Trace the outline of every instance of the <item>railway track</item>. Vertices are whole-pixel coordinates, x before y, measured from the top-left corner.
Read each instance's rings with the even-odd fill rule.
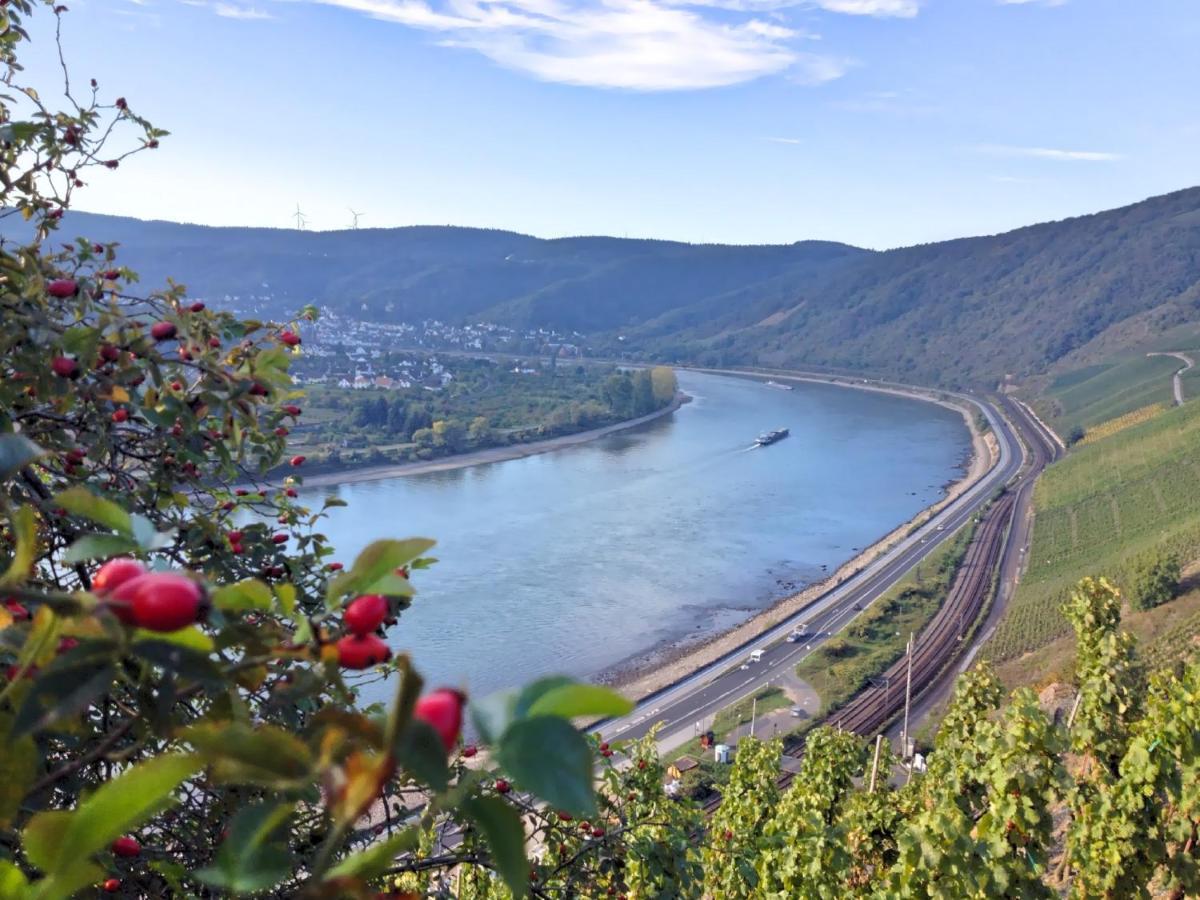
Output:
[[[1058,454],[1028,417],[1006,397],[1001,404],[1028,445],[1028,466],[984,512],[972,541],[955,576],[945,602],[915,640],[912,655],[912,700],[929,689],[965,649],[965,640],[991,596],[993,580],[1005,553],[1007,533],[1014,522],[1014,515],[1028,501],[1033,480]],[[902,657],[871,685],[858,692],[849,702],[827,718],[826,723],[865,737],[879,733],[903,709],[908,660]],[[802,741],[784,751],[787,756],[800,759],[805,752]],[[704,803],[705,814],[711,815],[721,803],[721,797],[717,796]],[[795,776],[791,772],[780,775],[780,787],[788,786]]]

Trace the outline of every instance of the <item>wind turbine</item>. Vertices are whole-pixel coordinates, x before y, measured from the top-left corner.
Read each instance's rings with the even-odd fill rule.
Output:
[[[364,214],[355,211],[351,208],[348,208],[350,212],[353,217],[352,228],[357,230],[359,218]]]
[[[296,210],[293,217],[296,219],[296,225],[298,230],[303,230],[307,223],[307,217],[302,212],[297,201]]]

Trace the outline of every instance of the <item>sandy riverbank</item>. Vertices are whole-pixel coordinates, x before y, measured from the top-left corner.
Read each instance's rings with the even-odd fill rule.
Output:
[[[328,471],[318,471],[304,477],[305,487],[318,487],[378,480],[456,469],[522,458],[586,443],[608,435],[644,424],[672,413],[691,400],[690,396],[680,392],[670,404],[650,414],[599,428],[534,442],[498,447],[421,462],[387,464],[372,466],[351,467]]]
[[[866,389],[929,401],[960,412],[972,437],[972,452],[962,477],[949,485],[943,498],[898,527],[846,562],[828,577],[778,601],[731,630],[698,640],[683,638],[625,662],[602,674],[598,680],[619,687],[621,692],[632,699],[639,699],[672,683],[711,663],[757,635],[799,612],[818,598],[865,567],[971,487],[990,469],[998,457],[998,446],[993,433],[980,433],[972,407],[930,393],[893,387],[871,386],[815,376],[789,376],[773,372],[770,377],[776,380],[807,381],[830,384],[857,389]],[[744,371],[722,370],[704,370],[712,373],[759,377]]]

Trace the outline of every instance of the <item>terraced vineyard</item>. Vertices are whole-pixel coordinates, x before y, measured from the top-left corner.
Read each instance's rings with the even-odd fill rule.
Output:
[[[1044,645],[1069,630],[1060,608],[1069,586],[1085,575],[1109,573],[1119,584],[1130,559],[1156,545],[1179,552],[1185,562],[1200,557],[1200,402],[1191,402],[1080,448],[1042,474],[1035,495],[1036,516],[1028,570],[985,654],[996,660],[1006,660]]]
[[[1059,433],[1065,436],[1077,427],[1086,430],[1134,411],[1158,403],[1169,406],[1173,403],[1172,375],[1181,365],[1177,359],[1170,357],[1148,357],[1139,355],[1114,364],[1093,366],[1063,374],[1050,384],[1043,401],[1036,405]]]

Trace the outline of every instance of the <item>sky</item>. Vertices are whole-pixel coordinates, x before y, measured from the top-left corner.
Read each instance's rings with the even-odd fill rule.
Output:
[[[197,223],[294,227],[297,205],[313,229],[349,228],[355,210],[361,227],[438,224],[504,228],[546,237],[593,234],[746,244],[822,239],[881,249],[991,232],[1110,208],[1200,183],[1200,2],[1196,0],[64,0],[63,40],[74,79],[98,78],[102,98],[126,97],[131,108],[172,133],[157,150],[93,175],[75,205],[90,211]],[[41,12],[28,67],[35,84],[62,85]]]

